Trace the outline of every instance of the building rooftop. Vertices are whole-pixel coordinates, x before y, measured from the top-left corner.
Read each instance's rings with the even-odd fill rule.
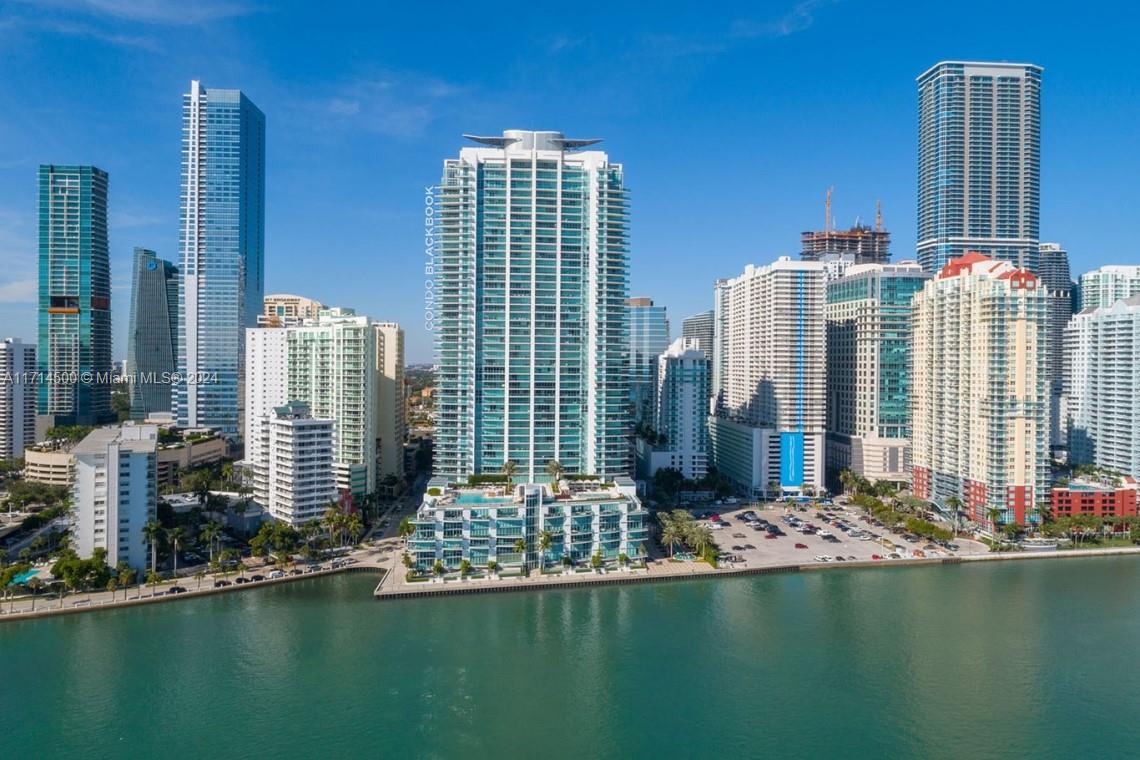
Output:
[[[437,477],[431,479],[428,484],[429,493],[425,497],[425,502],[431,502],[431,506],[445,506],[452,505],[469,507],[478,506],[488,507],[513,505],[522,506],[524,502],[524,492],[529,487],[542,488],[543,502],[595,502],[599,500],[630,500],[636,493],[636,486],[631,478],[623,476],[609,481],[598,479],[584,480],[564,479],[556,486],[551,483],[514,484],[510,486],[494,484],[473,486],[448,483],[445,478]],[[438,489],[438,495],[430,495],[431,489]]]
[[[116,442],[125,450],[140,452],[154,452],[157,448],[158,428],[154,425],[142,425],[124,424],[120,426],[110,426],[95,429],[72,449],[74,455],[105,453],[108,445]]]

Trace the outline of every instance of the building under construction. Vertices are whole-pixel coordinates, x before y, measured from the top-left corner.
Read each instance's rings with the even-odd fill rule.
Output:
[[[875,226],[857,223],[848,230],[841,231],[833,229],[831,212],[831,190],[828,190],[825,208],[825,229],[821,231],[809,231],[801,233],[802,247],[801,258],[806,261],[818,261],[829,255],[853,254],[856,264],[873,263],[885,264],[890,261],[889,240],[891,234],[883,229],[881,210],[877,204]]]

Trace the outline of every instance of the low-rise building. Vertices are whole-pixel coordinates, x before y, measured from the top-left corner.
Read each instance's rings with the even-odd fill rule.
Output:
[[[576,562],[587,562],[597,553],[608,563],[616,563],[622,554],[632,560],[645,557],[649,516],[636,494],[635,484],[629,477],[617,477],[613,482],[565,480],[558,484],[531,484],[480,488],[450,486],[445,478],[432,478],[414,523],[416,529],[409,541],[409,552],[417,569],[428,571],[438,559],[449,569],[456,569],[465,558],[475,567],[485,567],[492,560],[502,567],[543,564],[550,568],[567,557]],[[541,544],[544,533],[550,532],[550,547],[544,551]],[[525,551],[518,550],[520,540],[525,546]]]
[[[72,483],[73,463],[71,447],[65,444],[43,443],[24,449],[25,466],[23,476],[25,480],[51,485],[68,486]]]
[[[226,457],[227,445],[225,439],[218,435],[209,434],[204,437],[200,435],[187,435],[182,441],[161,445],[157,457],[157,477],[159,486],[176,485],[180,471],[218,463]]]
[[[1063,486],[1054,486],[1051,493],[1052,499],[1051,510],[1054,518],[1085,515],[1099,517],[1115,517],[1136,516],[1138,487],[1135,478],[1125,476],[1117,482],[1101,482],[1085,480],[1074,480]]]

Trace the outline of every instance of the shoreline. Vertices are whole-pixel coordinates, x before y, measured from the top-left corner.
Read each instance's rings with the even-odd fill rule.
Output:
[[[927,566],[960,565],[968,563],[1140,555],[1140,547],[1115,547],[1102,549],[1060,550],[1049,552],[1015,552],[965,556],[871,561],[861,560],[838,563],[789,563],[741,568],[718,569],[700,563],[701,569],[694,568],[694,563],[685,563],[685,569],[659,570],[655,567],[648,570],[635,570],[598,575],[590,574],[573,580],[558,575],[548,579],[486,581],[482,580],[452,581],[445,583],[422,582],[427,588],[383,590],[379,585],[372,595],[378,601],[393,601],[468,594],[557,590],[643,583],[741,577],[753,575],[780,574],[834,570],[880,568],[906,568]]]

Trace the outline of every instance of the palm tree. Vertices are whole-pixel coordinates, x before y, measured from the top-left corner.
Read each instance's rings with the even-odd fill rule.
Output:
[[[683,542],[684,538],[684,533],[682,527],[671,516],[661,515],[659,518],[661,522],[661,530],[660,539],[662,544],[669,547],[670,558],[673,557],[675,546]]]
[[[401,519],[398,528],[398,534],[404,541],[406,547],[408,540],[415,532],[416,528],[411,516],[406,516]]]
[[[552,478],[554,484],[556,485],[561,479],[565,471],[563,466],[558,460],[552,459],[546,463],[546,471]]]
[[[200,538],[208,543],[210,559],[212,564],[215,557],[215,543],[221,538],[221,526],[217,523],[212,521],[203,526],[199,534]]]
[[[113,576],[107,581],[106,587],[112,594],[112,602],[116,601],[116,594],[118,586],[118,581],[117,577]]]
[[[698,555],[703,555],[704,551],[713,541],[712,531],[709,528],[702,525],[692,525],[688,530],[685,539],[693,548]]]
[[[205,577],[205,573],[199,569],[194,573],[194,577],[197,581],[197,589],[200,590],[201,588],[202,579]]]
[[[178,552],[184,544],[186,537],[186,530],[179,526],[171,529],[167,533],[167,538],[172,550],[173,564],[173,576],[177,577],[177,572]]]
[[[951,512],[954,516],[955,534],[960,530],[960,516],[962,513],[962,503],[960,498],[954,494],[945,499],[945,505]]]
[[[151,596],[153,597],[155,592],[155,588],[161,579],[158,573],[153,570],[146,575],[146,583],[151,586],[152,590]]]
[[[991,507],[986,510],[987,518],[991,526],[991,533],[996,543],[997,540],[997,535],[1000,528],[998,521],[1004,514],[1004,510],[996,507]]]
[[[510,481],[513,482],[513,477],[517,469],[517,464],[512,460],[508,459],[503,464],[501,470],[502,474]]]
[[[164,532],[162,525],[156,521],[150,521],[143,526],[142,533],[151,550],[151,573],[156,572],[157,551],[158,543]]]
[[[336,505],[330,503],[323,516],[322,521],[329,533],[330,543],[330,549],[339,535],[343,516]]]
[[[1038,536],[1044,536],[1044,526],[1051,518],[1051,511],[1047,502],[1041,501],[1032,510],[1038,519],[1037,522],[1037,528]]]
[[[354,513],[346,518],[344,525],[346,532],[354,544],[359,542],[360,537],[364,534],[364,527],[359,514]]]
[[[222,479],[228,486],[233,484],[234,471],[232,462],[225,462],[221,468]]]
[[[525,569],[526,561],[526,556],[527,546],[526,541],[522,538],[518,538],[514,543],[513,547],[515,552],[522,555],[521,562],[522,565]]]
[[[437,576],[442,576],[445,571],[445,567],[442,561],[437,559],[433,565],[433,574]]]
[[[553,543],[553,536],[550,530],[543,530],[539,535],[538,542],[540,565],[540,572],[544,571],[545,565],[545,555],[550,549]]]

